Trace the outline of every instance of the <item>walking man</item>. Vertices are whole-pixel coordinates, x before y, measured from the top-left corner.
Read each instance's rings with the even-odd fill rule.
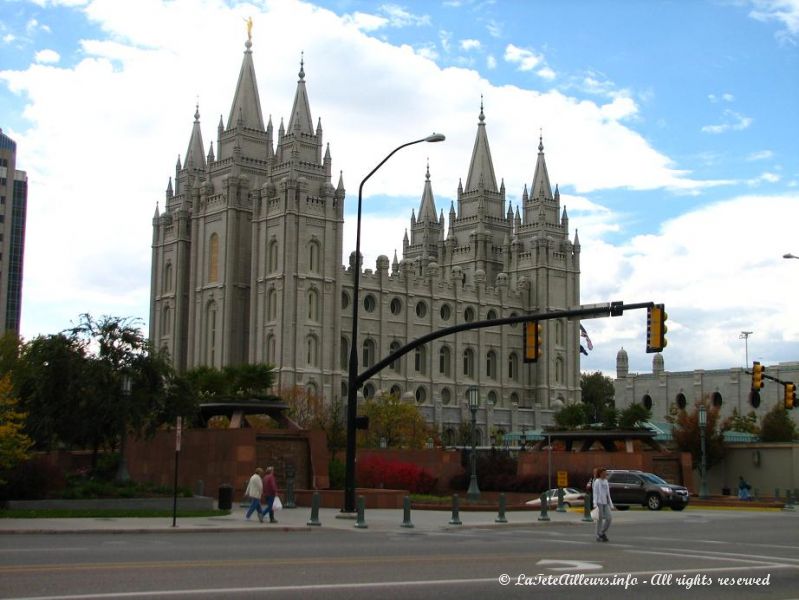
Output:
[[[253,512],[256,512],[260,522],[263,522],[263,514],[260,505],[260,500],[263,493],[263,485],[262,476],[264,472],[259,466],[251,477],[245,492],[245,496],[250,499],[251,503],[246,514],[246,519],[249,520]]]
[[[261,520],[267,512],[269,515],[269,523],[277,523],[274,517],[273,504],[278,492],[276,481],[274,474],[274,468],[270,466],[266,468],[266,473],[263,478],[263,494],[265,497],[266,503]]]
[[[606,469],[602,468],[597,470],[597,475],[593,482],[592,488],[593,498],[593,507],[598,509],[598,514],[596,524],[596,539],[600,542],[609,542],[608,538],[606,534],[610,526],[612,520],[611,511],[614,507],[612,501],[610,493],[609,485],[607,480],[608,474]]]

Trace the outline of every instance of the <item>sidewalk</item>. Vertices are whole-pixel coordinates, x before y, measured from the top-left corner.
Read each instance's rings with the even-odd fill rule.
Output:
[[[246,531],[260,532],[277,531],[314,531],[328,529],[351,530],[355,532],[368,531],[411,531],[401,526],[403,519],[403,509],[367,509],[364,514],[366,529],[356,528],[354,515],[349,518],[343,518],[339,509],[321,508],[319,512],[320,527],[306,525],[311,516],[311,508],[301,507],[276,511],[277,524],[260,523],[254,514],[249,521],[245,519],[246,508],[234,504],[231,514],[227,516],[178,518],[174,528],[171,518],[66,518],[0,519],[0,534],[23,533],[81,533],[180,532],[213,531],[217,532]],[[412,530],[431,531],[443,531],[467,527],[497,527],[543,525],[548,523],[538,521],[540,511],[510,511],[506,513],[507,524],[494,523],[499,513],[495,511],[461,511],[459,515],[462,525],[449,525],[452,515],[450,510],[412,510],[411,515]],[[563,513],[549,511],[550,522],[571,522],[575,524],[590,525],[582,522],[583,512],[575,510]]]

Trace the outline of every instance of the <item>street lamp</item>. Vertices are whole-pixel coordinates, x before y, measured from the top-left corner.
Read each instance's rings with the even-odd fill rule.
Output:
[[[347,437],[346,442],[345,483],[344,505],[343,512],[350,513],[355,513],[355,458],[356,446],[355,423],[357,415],[357,390],[359,386],[357,353],[358,342],[359,286],[361,263],[360,245],[361,235],[362,193],[364,184],[388,159],[401,149],[411,145],[423,142],[439,142],[445,140],[445,135],[438,133],[434,133],[429,136],[400,145],[388,154],[360,183],[358,197],[356,235],[355,261],[353,277],[352,328],[352,333],[348,373]]]
[[[750,331],[741,331],[740,336],[739,334],[739,339],[745,339],[745,366],[748,366],[748,337],[754,332]]]
[[[783,258],[788,259],[799,259],[799,256],[795,255],[791,253],[787,253],[783,255]]]
[[[706,474],[706,438],[707,416],[707,410],[704,404],[700,404],[698,411],[698,416],[700,432],[701,448],[700,492],[699,494],[700,498],[705,499],[708,497]]]
[[[128,402],[131,391],[131,377],[126,374],[122,376],[121,389],[123,399],[122,420],[122,428],[120,442],[120,458],[116,475],[115,474],[115,481],[124,482],[131,480],[129,474],[127,467],[126,451],[127,441],[127,422]]]
[[[467,391],[468,406],[471,413],[471,432],[472,446],[470,458],[470,471],[471,471],[469,487],[467,493],[467,498],[472,501],[479,499],[480,493],[477,481],[476,464],[476,413],[480,405],[479,391],[476,386],[470,386]]]

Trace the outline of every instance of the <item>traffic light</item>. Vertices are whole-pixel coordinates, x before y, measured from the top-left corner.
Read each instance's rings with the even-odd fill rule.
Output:
[[[764,385],[763,376],[764,372],[764,368],[759,361],[754,361],[752,371],[752,389],[757,390],[762,389]]]
[[[667,330],[666,323],[667,315],[663,304],[655,304],[647,309],[647,326],[646,349],[647,353],[661,352],[666,347],[667,343],[665,336]]]
[[[796,403],[796,385],[792,382],[787,382],[784,386],[784,405],[786,410],[791,410]]]
[[[523,362],[528,363],[536,362],[542,356],[543,336],[543,326],[537,321],[525,322],[524,349],[524,357]]]

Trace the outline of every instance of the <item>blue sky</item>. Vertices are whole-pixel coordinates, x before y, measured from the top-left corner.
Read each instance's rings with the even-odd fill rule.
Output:
[[[382,253],[392,257],[420,197],[428,158],[437,206],[447,214],[460,178],[466,176],[482,93],[496,176],[504,178],[514,207],[531,179],[541,130],[549,169],[582,244],[582,301],[588,303],[616,300],[665,302],[670,316],[666,369],[681,370],[744,366],[743,330],[751,331],[748,357],[770,363],[799,360],[798,261],[781,259],[785,252],[799,253],[799,0],[489,2],[485,1],[397,2],[275,0],[271,2],[75,0],[0,0],[0,127],[18,142],[18,167],[29,172],[30,190],[22,324],[23,336],[59,331],[84,312],[148,316],[150,219],[180,152],[184,154],[198,97],[205,143],[215,140],[218,117],[229,110],[245,37],[244,17],[254,17],[253,48],[263,110],[277,121],[290,110],[300,52],[304,51],[312,114],[321,117],[336,169],[343,169],[351,216],[359,180],[391,149],[407,139],[442,130],[448,142],[405,150],[371,179],[365,193],[364,249],[367,267]],[[614,371],[616,353],[622,345],[629,353],[632,371],[649,372],[652,358],[644,353],[644,314],[629,313],[622,318],[585,322],[596,348],[581,361],[584,370]],[[345,224],[345,255],[355,246],[352,218]]]

